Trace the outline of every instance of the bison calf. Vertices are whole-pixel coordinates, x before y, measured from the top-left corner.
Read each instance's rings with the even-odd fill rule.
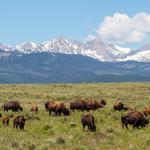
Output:
[[[94,117],[92,115],[88,114],[86,115],[81,118],[81,122],[83,127],[83,133],[86,125],[87,127],[88,125],[88,129],[93,132],[96,131],[96,127],[94,123]]]
[[[114,105],[114,110],[118,110],[119,111],[124,109],[124,104],[120,101],[116,101]]]
[[[38,112],[38,107],[37,106],[33,106],[30,110],[32,112]]]
[[[0,118],[2,122],[5,127],[9,125],[9,116],[5,115]]]

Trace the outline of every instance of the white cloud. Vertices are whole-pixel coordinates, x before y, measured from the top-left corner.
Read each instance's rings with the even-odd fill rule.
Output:
[[[103,22],[101,23],[97,32],[102,38],[102,39],[110,42],[121,43],[119,44],[134,43],[141,42],[146,39],[148,38],[148,34],[150,33],[150,14],[142,12],[138,13],[137,13],[131,17],[126,14],[120,13],[116,13],[112,16],[108,16],[104,18]]]

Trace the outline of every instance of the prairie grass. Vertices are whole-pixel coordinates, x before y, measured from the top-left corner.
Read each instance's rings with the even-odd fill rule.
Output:
[[[12,127],[12,118],[10,122],[9,127],[4,127],[0,121],[0,150],[68,150],[136,150],[150,150],[150,124],[148,127],[141,129],[133,129],[130,126],[129,130],[125,129],[122,129],[121,125],[120,116],[125,111],[119,112],[113,110],[113,106],[114,100],[120,99],[126,104],[131,107],[135,107],[139,110],[142,111],[144,107],[150,107],[150,83],[110,83],[86,84],[81,84],[22,84],[0,85],[0,107],[6,102],[11,99],[19,101],[22,106],[23,106],[24,110],[23,112],[17,112],[12,114],[15,116],[21,114],[25,115],[28,119],[25,126],[25,131],[18,131]],[[92,133],[87,130],[83,132],[80,120],[82,115],[88,112],[73,111],[69,117],[60,116],[60,117],[53,116],[49,116],[48,112],[45,111],[44,104],[46,100],[53,100],[62,101],[66,103],[67,107],[69,107],[69,103],[74,100],[79,98],[79,97],[84,99],[89,98],[93,98],[99,100],[103,98],[107,100],[107,104],[105,108],[90,112],[94,115],[97,128],[97,132]],[[31,113],[30,109],[32,105],[36,105],[40,108],[38,113]],[[5,114],[1,108],[0,113]],[[11,111],[7,114],[12,115]]]

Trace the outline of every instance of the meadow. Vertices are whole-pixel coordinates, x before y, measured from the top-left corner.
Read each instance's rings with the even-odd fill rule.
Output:
[[[0,150],[150,150],[150,125],[144,128],[140,129],[133,129],[130,125],[129,130],[125,129],[122,129],[120,118],[124,111],[117,112],[113,110],[113,104],[115,100],[122,100],[124,104],[137,109],[141,111],[146,107],[150,107],[150,83],[109,83],[87,84],[20,84],[0,85],[0,108],[6,102],[11,99],[19,101],[24,110],[21,112],[16,112],[12,114],[15,116],[22,114],[28,119],[25,125],[25,131],[18,131],[15,129],[13,129],[12,118],[8,127],[4,127],[0,121]],[[95,123],[97,127],[97,132],[91,132],[87,130],[83,133],[81,122],[81,116],[84,114],[90,113],[85,111],[83,112],[79,111],[71,112],[71,115],[67,117],[61,116],[49,116],[48,112],[45,111],[44,104],[47,100],[52,100],[63,101],[69,108],[69,103],[74,100],[78,99],[79,97],[84,99],[91,98],[98,100],[103,99],[108,100],[105,108],[96,110],[91,112],[95,118]],[[39,108],[39,113],[34,113],[30,112],[30,108],[36,104]],[[0,113],[5,114],[1,108]],[[6,114],[12,115],[11,111]]]

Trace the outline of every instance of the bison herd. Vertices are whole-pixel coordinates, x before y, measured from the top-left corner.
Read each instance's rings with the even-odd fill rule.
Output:
[[[68,116],[71,114],[71,110],[73,112],[76,110],[84,111],[88,111],[92,110],[93,111],[97,109],[104,108],[106,104],[106,101],[102,99],[101,101],[90,99],[86,100],[80,99],[70,103],[70,108],[67,108],[65,104],[62,102],[53,101],[49,101],[45,102],[45,108],[48,113],[49,111],[49,115],[52,115],[52,113],[57,116],[60,116],[62,113],[64,116]],[[134,129],[135,128],[144,127],[149,123],[148,116],[149,114],[150,116],[150,110],[149,108],[145,108],[143,112],[140,112],[133,108],[126,106],[120,101],[115,101],[114,106],[113,104],[113,109],[117,111],[126,110],[124,111],[128,111],[122,115],[121,116],[122,128],[126,127],[128,130],[128,125],[132,125]],[[83,127],[83,132],[85,128],[86,125],[90,131],[96,131],[96,126],[94,121],[94,117],[93,115],[89,113],[90,114],[84,115],[81,118],[81,123]],[[12,110],[12,112],[19,111],[23,111],[23,109],[19,103],[20,102],[14,101],[9,101],[3,105],[3,108],[4,112],[7,111]],[[24,130],[25,123],[27,119],[22,115],[20,115],[13,118],[13,128]],[[2,115],[0,113],[0,119],[5,127],[9,125],[9,123],[10,117],[7,115],[6,114]],[[30,110],[30,111],[35,113],[39,111],[38,107],[37,106],[33,106]]]

